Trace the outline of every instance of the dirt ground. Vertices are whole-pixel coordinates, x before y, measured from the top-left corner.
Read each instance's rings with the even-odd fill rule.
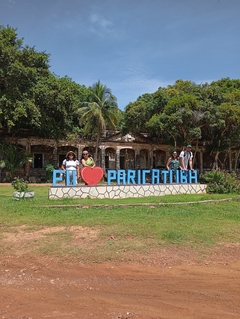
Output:
[[[199,258],[196,251],[189,251],[173,248],[162,248],[153,254],[134,257],[131,262],[124,262],[87,264],[62,258],[43,256],[24,252],[20,250],[21,240],[25,240],[22,235],[18,238],[15,234],[12,238],[5,237],[17,250],[12,249],[0,255],[0,319],[24,319],[55,318],[66,319],[70,318],[89,319],[218,319],[240,319],[240,244],[231,245],[223,244],[218,248],[208,254],[203,258]],[[43,234],[35,233],[28,240],[33,240]]]

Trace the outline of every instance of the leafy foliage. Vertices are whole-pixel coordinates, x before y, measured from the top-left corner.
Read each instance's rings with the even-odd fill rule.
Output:
[[[74,127],[78,125],[76,113],[74,113],[79,106],[81,101],[82,100],[87,89],[83,86],[81,86],[73,82],[68,77],[58,78],[55,76],[51,75],[46,79],[41,79],[36,85],[34,93],[34,98],[38,106],[40,113],[40,121],[41,125],[33,127],[33,130],[36,135],[44,137],[52,137],[57,140],[62,136],[64,131],[66,133],[74,131]]]
[[[6,143],[2,143],[1,145],[0,143],[0,151],[3,155],[2,166],[9,170],[8,175],[8,180],[12,180],[15,171],[22,167],[27,161],[30,162],[32,161],[32,155],[27,152],[23,149],[19,148],[17,145],[13,144]]]
[[[125,129],[123,133],[127,134],[129,131],[133,133],[146,132],[146,122],[148,121],[149,117],[149,111],[147,107],[147,103],[144,101],[138,100],[138,101],[128,104],[126,108],[125,115],[125,122],[124,120]]]
[[[40,125],[40,113],[38,108],[34,101],[33,93],[35,85],[37,84],[40,78],[46,78],[49,74],[49,55],[44,52],[37,52],[34,48],[27,46],[23,46],[23,39],[18,39],[17,36],[16,30],[10,27],[6,28],[0,25],[0,127],[6,128],[9,132],[15,129],[26,127],[26,125]]]
[[[46,178],[47,182],[51,182],[52,180],[52,174],[54,170],[54,166],[52,164],[48,164],[45,166],[46,174]]]
[[[239,179],[235,173],[230,173],[214,170],[213,171],[207,172],[202,176],[203,180],[208,183],[207,190],[208,193],[216,193],[223,194],[232,193],[236,193],[240,194],[240,184]]]
[[[101,137],[102,133],[108,128],[114,131],[118,122],[118,115],[120,111],[117,106],[117,101],[116,97],[112,94],[110,89],[105,85],[101,84],[98,80],[90,89],[89,101],[82,103],[82,107],[75,112],[79,115],[79,125],[83,127],[84,132],[86,135],[95,136],[96,142],[95,160],[97,160],[98,150],[99,144]]]
[[[28,182],[23,179],[14,178],[14,181],[13,179],[12,185],[15,191],[22,192],[26,192],[28,189]]]
[[[199,141],[207,141],[206,146],[206,151],[214,156],[213,168],[218,169],[218,158],[220,153],[230,149],[239,150],[240,128],[240,80],[233,80],[226,78],[210,83],[206,83],[198,85],[190,81],[177,80],[174,85],[170,85],[166,88],[159,88],[156,92],[152,94],[152,99],[149,97],[140,104],[141,99],[129,104],[126,108],[125,119],[125,130],[127,128],[135,133],[140,133],[143,131],[150,133],[152,138],[162,138],[174,148],[180,148],[188,143],[198,145]]]
[[[160,87],[157,91],[151,94],[145,93],[134,102],[128,104],[124,112],[120,112],[117,106],[117,99],[106,86],[99,81],[89,88],[78,84],[67,77],[61,78],[51,73],[49,69],[50,55],[45,52],[38,52],[35,48],[24,44],[24,39],[19,39],[16,30],[11,27],[0,26],[0,129],[12,136],[18,136],[21,129],[26,130],[39,137],[59,139],[69,137],[73,139],[81,132],[87,137],[96,141],[95,159],[97,157],[98,147],[105,129],[114,130],[119,123],[123,134],[130,132],[135,134],[150,133],[151,137],[158,139],[162,138],[174,148],[180,148],[187,143],[198,145],[198,141],[207,142],[206,151],[214,157],[213,167],[217,169],[218,158],[220,153],[230,150],[240,151],[240,79],[223,78],[217,81],[197,85],[193,82],[180,79],[165,88]],[[235,167],[239,164],[236,158]],[[5,165],[2,161],[0,165]]]
[[[16,30],[10,27],[5,28],[0,25],[0,128],[7,130],[12,135],[17,135],[20,129],[28,129],[36,135],[41,137],[58,139],[62,136],[63,132],[69,132],[76,126],[78,126],[77,117],[74,112],[79,106],[81,101],[85,101],[89,93],[86,87],[77,84],[67,77],[60,78],[51,73],[49,69],[49,55],[44,52],[38,52],[33,48],[23,44],[23,39],[18,39]]]

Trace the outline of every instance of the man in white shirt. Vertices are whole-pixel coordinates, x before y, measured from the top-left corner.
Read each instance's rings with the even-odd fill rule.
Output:
[[[186,149],[182,151],[181,152],[179,156],[180,160],[180,166],[182,170],[188,171],[189,169],[192,170],[193,170],[192,164],[193,154],[191,151],[191,144],[187,145]]]

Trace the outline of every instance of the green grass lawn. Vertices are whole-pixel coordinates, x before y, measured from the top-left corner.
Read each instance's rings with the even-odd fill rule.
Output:
[[[52,232],[30,244],[26,242],[26,252],[30,249],[36,253],[61,255],[66,254],[80,258],[86,261],[93,260],[101,261],[128,257],[132,254],[153,252],[161,247],[172,246],[183,246],[189,249],[203,249],[207,247],[213,247],[223,242],[230,243],[240,242],[240,195],[210,195],[206,194],[196,195],[173,195],[157,197],[130,198],[114,200],[100,199],[74,199],[48,200],[48,186],[33,186],[28,188],[35,191],[35,197],[31,199],[25,199],[17,201],[12,199],[13,188],[9,186],[0,186],[0,229],[1,253],[5,252],[8,248],[14,249],[5,244],[6,233],[19,232],[19,227],[24,225],[24,232],[36,231],[44,228],[59,227],[59,231]],[[70,231],[73,226],[80,227],[95,232],[95,236],[91,238],[83,237],[79,245],[72,245],[74,233]],[[201,203],[208,200],[216,200],[215,203]],[[227,198],[232,200],[226,201],[216,201]]]

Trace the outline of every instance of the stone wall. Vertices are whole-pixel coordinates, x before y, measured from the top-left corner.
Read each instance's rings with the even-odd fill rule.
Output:
[[[72,187],[60,185],[58,186],[53,186],[49,188],[49,199],[75,198],[98,198],[102,199],[107,198],[115,199],[120,198],[135,198],[149,196],[162,196],[166,195],[187,194],[201,194],[206,193],[207,184],[144,184],[142,185],[103,185],[89,186],[85,185],[81,186],[72,186]]]

